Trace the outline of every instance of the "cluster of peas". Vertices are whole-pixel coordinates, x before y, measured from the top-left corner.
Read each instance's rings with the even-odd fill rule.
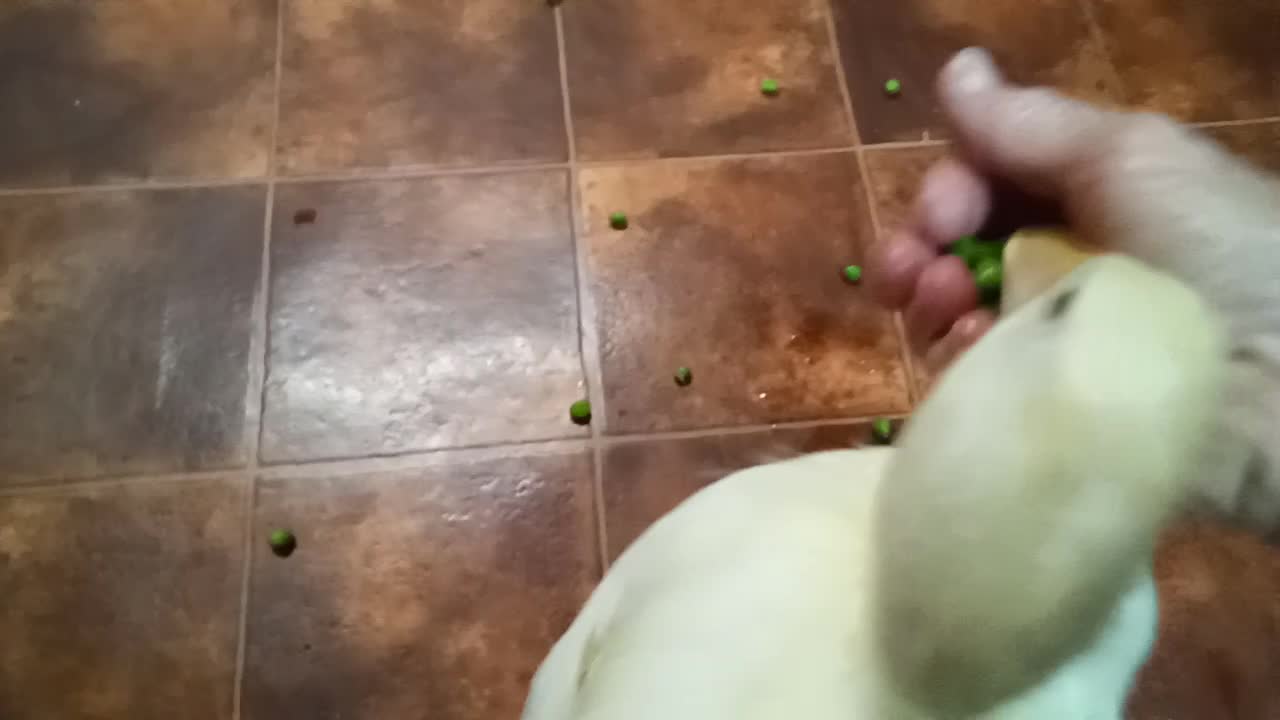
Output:
[[[994,241],[981,239],[975,236],[964,236],[948,247],[948,252],[964,261],[973,275],[983,303],[989,305],[998,305],[1003,281],[1003,252],[1007,240]]]

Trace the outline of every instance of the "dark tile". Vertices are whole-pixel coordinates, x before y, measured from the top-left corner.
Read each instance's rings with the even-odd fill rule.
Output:
[[[846,424],[801,429],[797,428],[681,439],[628,441],[607,446],[603,458],[603,497],[609,560],[613,561],[650,525],[699,490],[735,471],[812,452],[861,446],[870,440],[869,424]]]
[[[1016,81],[1052,85],[1072,94],[1103,101],[1115,101],[1122,97],[1116,73],[1092,30],[1079,0],[902,0],[894,3],[875,0],[833,0],[843,61],[862,142],[870,143],[941,137],[946,132],[934,89],[937,71],[955,51],[974,44],[992,50],[1003,69]],[[888,78],[898,78],[904,87],[900,96],[888,98],[882,88]]]
[[[0,638],[0,716],[8,720],[99,720],[103,718],[222,720],[231,717],[244,555],[245,482],[227,479],[99,486],[0,498]]]
[[[264,480],[259,485],[244,689],[244,717],[249,719],[339,717],[352,720],[392,718],[517,718],[536,666],[571,621],[599,574],[592,504],[590,455],[581,454],[449,462],[424,469],[328,479]],[[288,560],[272,556],[264,538],[273,527],[293,527],[299,547]]]
[[[259,285],[265,188],[230,188],[0,197],[0,418],[0,482],[34,476],[70,476],[225,467],[243,463],[252,308]]]
[[[1280,552],[1241,532],[1204,524],[1185,524],[1166,534],[1158,550],[1155,569],[1160,598],[1159,635],[1154,653],[1141,674],[1127,713],[1130,720],[1215,720],[1232,718],[1259,720],[1280,717]]]
[[[1272,173],[1280,174],[1280,122],[1258,124],[1210,127],[1199,130],[1223,145],[1233,153]]]
[[[274,87],[274,69],[277,9],[275,0],[94,0],[8,0],[0,9],[0,116],[0,185],[19,186],[63,185],[171,177],[251,177],[266,174]]]
[[[441,0],[425,3],[412,0],[290,0],[286,13],[278,156],[282,172],[295,174],[337,169],[421,165],[462,165],[565,160],[566,144],[554,15],[544,3],[501,0]]]
[[[859,289],[843,283],[840,268],[859,261],[871,232],[855,157],[844,154],[724,161],[669,161],[635,166],[585,169],[580,174],[588,271],[600,340],[608,432],[625,433],[901,412],[908,408],[904,376],[892,320]],[[610,229],[607,214],[615,209],[630,212],[630,228],[621,233]],[[676,387],[671,375],[677,366],[689,366],[695,375],[691,387]]]
[[[580,435],[586,431],[569,423],[567,406],[583,393],[578,341],[574,261],[567,205],[568,180],[562,172],[473,175],[375,182],[286,184],[277,188],[273,230],[270,341],[262,455],[271,461],[356,456],[421,449]],[[295,224],[296,212],[314,209],[314,222]]]
[[[1253,118],[1280,114],[1280,55],[1276,51],[1276,42],[1280,35],[1280,5],[1271,0],[1242,0],[1226,3],[1209,0],[1093,0],[1108,50],[1122,78],[1132,104],[1172,115],[1182,120],[1203,121]]]
[[[852,142],[829,39],[822,0],[759,0],[744,8],[718,0],[593,0],[563,5],[569,85],[578,156],[587,159],[689,155],[842,146]],[[773,98],[762,95],[759,84],[765,77],[778,80],[782,92]]]

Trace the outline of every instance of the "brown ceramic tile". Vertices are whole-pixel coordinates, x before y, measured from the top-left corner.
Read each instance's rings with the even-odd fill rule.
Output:
[[[566,409],[583,391],[578,345],[575,276],[565,172],[531,172],[489,176],[473,175],[379,182],[286,184],[277,188],[273,230],[270,341],[263,442],[263,457],[273,461],[388,453],[409,450],[580,435],[586,431],[571,424]],[[299,210],[316,212],[313,222],[294,222]]]
[[[609,560],[613,561],[650,525],[697,491],[737,470],[817,451],[854,447],[866,444],[870,437],[869,425],[860,423],[678,439],[630,441],[612,444],[605,449],[603,464],[603,500],[606,520]]]
[[[1242,0],[1226,3],[1209,0],[1095,0],[1098,18],[1110,53],[1128,91],[1130,102],[1143,108],[1168,113],[1185,120],[1202,121],[1240,119],[1280,115],[1280,56],[1275,49],[1280,33],[1280,5],[1272,0]]]
[[[0,416],[0,482],[35,476],[80,476],[137,471],[163,471],[225,467],[242,463],[252,308],[259,284],[265,191],[261,186],[212,189],[0,197]]]
[[[606,405],[607,431],[625,433],[903,412],[907,401],[899,350],[890,318],[859,289],[842,283],[840,268],[859,261],[871,233],[856,161],[851,152],[829,155],[723,161],[669,161],[626,167],[587,169],[580,174],[588,273],[598,329]],[[622,232],[609,229],[608,214],[615,209],[630,213],[630,228]],[[695,375],[691,387],[676,387],[671,375],[677,366],[689,366]]]
[[[883,241],[888,241],[895,229],[906,227],[912,220],[911,215],[923,177],[931,166],[952,152],[949,146],[939,145],[913,148],[873,149],[864,152],[872,201],[875,205]],[[918,394],[923,395],[936,379],[936,375],[928,370],[922,353],[913,353],[913,376]]]
[[[1231,151],[1258,166],[1280,175],[1280,122],[1258,124],[1212,127],[1201,130]]]
[[[864,158],[868,174],[868,181],[877,216],[886,239],[895,229],[907,226],[911,221],[911,215],[921,183],[928,169],[951,153],[951,148],[944,144],[911,148],[873,149],[865,151]]]
[[[463,165],[565,160],[566,142],[553,12],[544,3],[501,0],[440,0],[425,3],[412,0],[291,0],[287,5],[278,156],[282,172],[295,174],[347,168],[423,165]]]
[[[98,720],[104,718],[222,720],[231,717],[243,563],[245,483],[232,480],[203,480],[149,484],[114,485],[0,498],[0,638],[0,716],[10,720]]]
[[[0,186],[36,186],[78,184],[170,177],[258,177],[266,172],[274,87],[276,0],[93,0],[9,0],[0,5],[0,108]]]
[[[745,8],[718,0],[594,0],[564,4],[566,51],[577,153],[584,159],[695,155],[849,145],[852,139],[843,105],[827,30],[824,0],[757,0]],[[763,97],[759,87],[763,78],[776,78],[782,90],[776,97]]]
[[[937,71],[955,51],[974,44],[991,50],[1007,73],[1016,80],[1054,86],[1085,98],[1115,101],[1121,97],[1117,75],[1091,28],[1079,0],[901,0],[893,3],[876,0],[833,0],[843,61],[862,141],[867,143],[939,137],[946,132],[933,90]],[[891,99],[883,93],[883,83],[890,78],[899,78],[903,86],[902,94]]]
[[[1141,675],[1129,707],[1130,720],[1267,720],[1280,716],[1280,551],[1244,534],[1205,524],[1186,524],[1168,533],[1159,547],[1155,569],[1160,597],[1159,635],[1155,651]]]
[[[244,718],[256,720],[287,717],[398,718],[517,718],[533,671],[577,612],[599,573],[591,495],[591,459],[586,453],[483,461],[453,461],[426,469],[341,478],[259,481],[244,689]],[[271,527],[294,528],[299,548],[286,560],[271,555],[264,538]]]

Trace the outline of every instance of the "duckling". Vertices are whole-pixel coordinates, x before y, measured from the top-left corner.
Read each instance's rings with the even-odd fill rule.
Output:
[[[619,557],[534,677],[522,720],[909,720],[971,718],[986,720],[1121,719],[1126,696],[1154,641],[1158,609],[1151,569],[1156,536],[1190,496],[1189,472],[1217,413],[1226,360],[1221,322],[1195,293],[1176,280],[1127,257],[1081,256],[1061,267],[1067,276],[1014,282],[997,326],[943,374],[893,447],[824,452],[737,472],[697,493],[653,525]],[[1027,252],[1006,252],[1005,277],[1033,277],[1016,258],[1064,257],[1052,239],[1021,242]]]

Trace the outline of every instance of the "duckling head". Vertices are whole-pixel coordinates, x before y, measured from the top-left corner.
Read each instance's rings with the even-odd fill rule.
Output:
[[[1075,267],[1040,294],[1019,286],[1019,297],[995,328],[946,372],[908,424],[876,500],[873,531],[875,593],[871,603],[877,653],[895,691],[930,717],[974,717],[1031,691],[1095,646],[1135,587],[1149,581],[1154,542],[1160,530],[1188,499],[1191,472],[1219,409],[1226,359],[1222,324],[1196,293],[1177,280],[1124,256],[1100,255],[1070,263]],[[1135,654],[1125,687],[1150,649]],[[1006,278],[1019,271],[1006,252]]]

